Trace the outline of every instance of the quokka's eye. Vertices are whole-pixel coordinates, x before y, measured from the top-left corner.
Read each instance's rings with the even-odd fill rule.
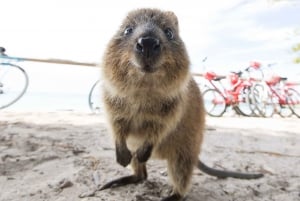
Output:
[[[164,32],[165,32],[166,37],[170,40],[173,40],[174,39],[174,35],[173,31],[169,28],[166,28]]]
[[[132,27],[128,27],[124,30],[124,34],[125,36],[129,35],[133,32],[133,28]]]

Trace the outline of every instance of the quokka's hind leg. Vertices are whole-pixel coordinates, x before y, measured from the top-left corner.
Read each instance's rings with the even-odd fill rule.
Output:
[[[172,183],[173,187],[173,191],[170,196],[167,197],[162,199],[161,201],[180,201],[184,200],[185,195],[189,189],[190,182],[192,175],[194,166],[194,162],[190,159],[186,157],[176,156],[176,158],[171,159],[168,159],[168,174]]]
[[[99,190],[103,190],[105,189],[117,187],[122,186],[129,184],[139,183],[140,182],[147,179],[147,176],[146,163],[139,163],[136,157],[134,155],[133,159],[132,157],[131,166],[133,170],[133,175],[131,175],[119,178],[111,181],[103,185]]]

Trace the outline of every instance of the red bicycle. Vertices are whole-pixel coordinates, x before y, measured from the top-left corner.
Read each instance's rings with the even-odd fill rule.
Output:
[[[279,114],[282,117],[289,117],[293,115],[293,114],[300,118],[300,93],[294,88],[298,83],[291,82],[287,82],[287,78],[278,76],[272,76],[270,80],[265,80],[265,84],[258,83],[253,86],[252,90],[253,99],[256,103],[257,108],[263,117],[271,117],[275,113]]]
[[[203,97],[206,111],[208,115],[215,117],[221,117],[226,111],[229,106],[232,106],[233,110],[234,110],[239,114],[246,116],[253,116],[254,114],[251,107],[250,108],[251,102],[250,97],[251,88],[255,80],[254,78],[244,79],[241,77],[244,72],[240,71],[238,72],[230,72],[229,78],[231,85],[231,89],[226,89],[222,83],[221,80],[225,79],[228,76],[219,76],[212,72],[208,72],[204,74],[204,78],[208,80],[212,87],[212,88],[207,89],[202,93]],[[245,71],[249,71],[250,67],[245,70]]]

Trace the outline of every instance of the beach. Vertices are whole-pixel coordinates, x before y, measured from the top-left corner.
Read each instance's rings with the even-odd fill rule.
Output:
[[[10,111],[2,110],[0,116],[0,201],[7,201],[151,201],[157,201],[169,194],[171,188],[168,181],[165,161],[150,160],[147,166],[148,170],[148,180],[135,185],[130,185],[102,191],[98,191],[99,186],[112,179],[131,174],[130,169],[124,168],[116,163],[113,142],[108,130],[104,114],[93,114],[89,112],[75,111],[55,111],[51,112],[25,111]],[[235,116],[226,116],[221,118],[207,117],[205,136],[201,154],[199,158],[211,167],[221,169],[263,173],[264,177],[256,180],[220,179],[207,175],[195,168],[190,191],[187,196],[187,201],[228,201],[300,201],[300,119],[293,117],[284,119],[279,117],[267,118],[251,118]]]

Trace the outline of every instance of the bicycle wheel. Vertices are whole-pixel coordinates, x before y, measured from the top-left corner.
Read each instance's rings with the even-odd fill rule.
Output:
[[[204,106],[207,114],[214,117],[221,117],[224,113],[226,110],[226,103],[224,98],[219,91],[218,91],[214,89],[206,89],[202,94],[204,102]]]
[[[266,87],[263,85],[259,83],[257,83],[252,87],[252,91],[251,93],[253,104],[255,108],[255,112],[257,115],[257,111],[261,117],[272,117],[274,113],[274,104],[271,97],[271,93],[268,89],[268,87]]]
[[[263,96],[264,87],[262,85],[258,84],[254,84],[251,88],[251,93],[249,95],[249,100],[250,100],[249,104],[250,108],[255,116],[262,116],[261,112]]]
[[[2,109],[7,107],[13,104],[17,101],[23,96],[27,89],[28,88],[29,80],[28,76],[24,69],[14,64],[6,63],[1,63],[0,68],[0,109]]]
[[[98,113],[102,112],[103,104],[101,100],[101,84],[102,84],[100,80],[99,80],[95,82],[91,89],[89,93],[88,100],[89,107],[91,111],[95,113]]]
[[[300,117],[300,94],[297,90],[293,89],[288,89],[287,94],[289,98],[288,98],[289,100],[288,101],[290,109],[294,112],[292,113],[295,114],[299,119]]]
[[[249,101],[248,101],[250,109],[251,109],[253,116],[257,117],[262,116],[259,110],[258,111],[258,106],[256,105],[260,102],[259,100],[260,96],[259,98],[260,93],[255,87],[255,85],[252,85],[250,89],[250,94],[249,92],[248,97]]]
[[[272,100],[274,104],[274,106],[276,113],[280,115],[280,116],[284,118],[289,117],[293,115],[293,112],[291,108],[290,107],[288,101],[289,103],[288,96],[286,99],[286,103],[284,103],[284,104],[280,102],[279,98],[275,95],[273,93],[272,98]]]
[[[252,110],[250,106],[250,94],[251,92],[250,87],[246,87],[241,90],[239,95],[238,98],[239,101],[238,104],[233,107],[236,112],[244,116],[253,116],[253,114]]]

